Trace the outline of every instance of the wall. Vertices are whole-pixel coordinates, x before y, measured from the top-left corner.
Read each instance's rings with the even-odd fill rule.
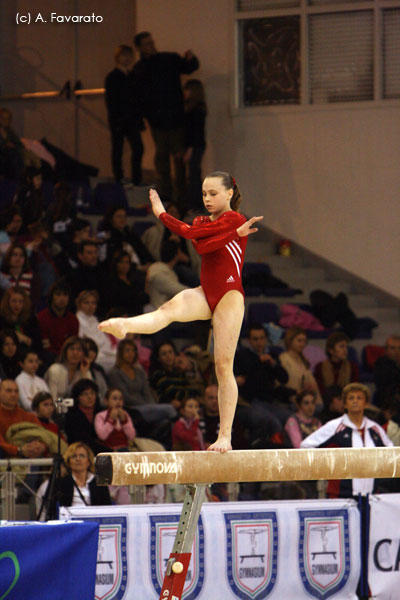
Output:
[[[214,168],[230,170],[234,173],[247,200],[246,209],[249,214],[265,214],[265,225],[301,244],[332,262],[400,298],[400,280],[396,263],[400,254],[400,204],[398,200],[400,187],[400,104],[396,100],[384,106],[368,105],[337,105],[323,109],[290,107],[263,109],[233,110],[234,76],[233,1],[175,0],[137,0],[137,29],[153,31],[159,50],[174,50],[182,52],[189,47],[201,58],[201,68],[197,74],[205,83],[209,108],[208,129],[208,149],[203,172]]]

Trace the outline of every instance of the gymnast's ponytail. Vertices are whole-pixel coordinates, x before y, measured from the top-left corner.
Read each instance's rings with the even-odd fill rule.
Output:
[[[207,175],[206,178],[220,178],[222,181],[222,185],[228,190],[233,189],[233,195],[230,202],[231,208],[233,211],[237,211],[242,199],[240,191],[236,183],[236,181],[230,174],[225,172],[216,171]]]

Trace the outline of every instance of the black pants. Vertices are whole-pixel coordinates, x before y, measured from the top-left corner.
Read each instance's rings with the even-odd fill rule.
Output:
[[[182,128],[172,129],[160,129],[152,127],[151,130],[156,150],[155,153],[154,163],[159,181],[159,191],[161,195],[168,199],[177,201],[179,203],[181,202],[185,191],[185,167],[183,162],[184,142],[184,132]],[[175,184],[173,187],[171,176],[171,157],[173,158],[175,175]]]
[[[135,121],[124,121],[117,123],[110,123],[111,141],[111,148],[112,168],[115,179],[119,180],[123,178],[122,157],[124,140],[126,137],[131,149],[131,177],[134,184],[137,185],[141,183],[142,175],[141,163],[143,154],[143,145],[140,130],[140,125]]]

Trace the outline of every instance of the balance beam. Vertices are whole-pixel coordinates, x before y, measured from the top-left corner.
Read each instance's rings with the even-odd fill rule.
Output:
[[[95,462],[97,485],[146,485],[175,483],[180,484],[233,482],[274,481],[369,478],[392,478],[400,476],[400,447],[373,447],[367,448],[288,449],[270,450],[243,450],[231,451],[222,454],[210,451],[107,453],[98,454]]]

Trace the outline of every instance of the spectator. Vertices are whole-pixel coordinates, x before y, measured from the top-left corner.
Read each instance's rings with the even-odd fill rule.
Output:
[[[94,427],[94,423],[96,415],[100,411],[97,385],[91,380],[82,378],[81,380],[75,383],[71,391],[74,402],[74,406],[68,410],[65,419],[65,430],[69,443],[81,441],[88,445],[95,454],[109,451],[109,449],[98,437]]]
[[[181,74],[190,74],[198,68],[199,64],[198,60],[189,49],[182,58],[177,53],[157,52],[152,36],[149,32],[141,32],[135,36],[134,43],[142,58],[134,65],[133,73],[137,79],[145,116],[150,124],[152,135],[156,149],[155,158],[155,165],[160,183],[160,193],[172,200],[172,185],[170,169],[170,157],[174,159],[176,198],[183,198],[185,183],[183,159],[184,147],[184,104],[180,78]]]
[[[21,213],[17,206],[11,205],[4,210],[0,215],[0,266],[4,256],[11,245],[18,243],[21,229],[23,223]]]
[[[131,150],[131,177],[134,185],[140,185],[142,180],[141,164],[143,153],[143,145],[141,137],[141,130],[143,126],[141,110],[139,103],[139,95],[135,83],[135,78],[131,71],[133,64],[133,51],[131,47],[126,45],[120,45],[114,51],[115,67],[107,76],[105,80],[105,98],[108,115],[108,120],[111,136],[111,149],[112,169],[116,181],[124,181],[122,161],[122,154],[124,138],[128,140]]]
[[[29,262],[26,248],[22,244],[16,243],[9,247],[4,257],[1,268],[3,276],[8,282],[11,287],[17,286],[22,288],[30,295],[32,287],[32,282],[33,274]]]
[[[94,341],[97,345],[98,353],[96,357],[96,361],[106,372],[110,370],[114,364],[117,350],[117,341],[111,336],[102,332],[98,329],[99,322],[96,316],[99,299],[97,290],[83,290],[78,296],[76,300],[77,311],[76,316],[79,322],[79,336],[82,338],[87,337]]]
[[[0,329],[10,329],[14,330],[22,347],[29,348],[39,353],[42,351],[42,345],[38,323],[36,317],[31,314],[31,302],[29,297],[23,287],[15,286],[6,291],[0,303]]]
[[[36,167],[27,167],[25,171],[24,180],[22,184],[14,197],[13,201],[18,207],[20,209],[23,220],[23,231],[26,232],[29,225],[41,221],[44,210],[44,199],[42,187],[43,182],[41,170]]]
[[[86,350],[80,337],[72,336],[67,339],[62,346],[58,361],[51,365],[46,372],[44,376],[50,392],[54,400],[60,397],[64,397],[71,393],[73,386],[81,379],[92,379],[86,354]]]
[[[37,315],[43,347],[51,362],[58,356],[65,341],[70,337],[78,335],[79,323],[75,315],[68,310],[70,298],[70,289],[64,280],[60,280],[52,285],[48,294],[48,306]]]
[[[386,432],[389,438],[395,446],[400,446],[400,427],[398,423],[400,404],[400,393],[398,389],[394,395],[389,395],[384,400],[382,404],[381,418],[376,418]]]
[[[19,447],[6,441],[5,437],[8,429],[12,425],[23,422],[28,422],[40,426],[40,423],[36,416],[31,413],[24,410],[18,406],[18,386],[12,379],[3,379],[0,383],[0,451],[4,454],[2,456],[28,458],[37,458],[43,456],[47,449],[46,445],[40,440],[36,439],[26,442]]]
[[[292,412],[288,404],[278,401],[279,385],[287,383],[289,378],[287,372],[282,366],[278,357],[270,353],[268,347],[268,339],[262,324],[253,323],[248,330],[248,347],[239,347],[236,353],[234,365],[234,371],[240,394],[254,408],[257,404],[259,409],[265,412],[267,417],[273,421],[278,418],[282,424],[276,423],[274,428],[279,431]]]
[[[66,235],[73,222],[73,220],[76,216],[77,210],[72,191],[69,185],[63,181],[58,181],[54,187],[54,200],[51,201],[46,210],[45,220],[49,225],[53,235],[61,242],[66,241]]]
[[[132,262],[139,271],[146,271],[148,267],[153,260],[151,255],[141,240],[136,234],[133,228],[129,228],[127,221],[127,212],[125,208],[117,206],[111,206],[99,228],[99,232],[103,233],[106,243],[106,258],[109,262],[117,251],[123,251],[128,252]]]
[[[78,265],[70,271],[70,282],[73,295],[77,297],[80,292],[88,289],[97,291],[101,302],[103,290],[105,286],[105,274],[103,268],[99,265],[98,258],[98,246],[93,240],[87,240],[82,242],[79,246],[77,254],[78,261]]]
[[[62,231],[58,235],[55,231],[54,236],[60,247],[60,251],[55,258],[59,271],[65,273],[78,266],[78,251],[82,242],[91,240],[90,241],[97,243],[96,239],[92,237],[91,225],[88,220],[80,218],[74,218],[66,231]]]
[[[146,230],[142,236],[142,240],[148,249],[155,261],[161,261],[161,249],[163,241],[174,241],[180,245],[181,255],[181,260],[175,265],[174,270],[182,284],[192,287],[199,285],[200,262],[200,256],[194,249],[194,247],[190,240],[180,237],[173,233],[158,219],[156,224]],[[168,203],[166,207],[166,212],[177,219],[181,219],[178,207],[172,203]]]
[[[0,177],[19,180],[22,178],[24,171],[24,147],[20,139],[11,127],[12,118],[12,114],[7,108],[0,108]]]
[[[128,450],[129,443],[134,440],[136,433],[132,420],[128,413],[123,407],[124,405],[123,396],[120,390],[116,388],[109,388],[105,396],[106,400],[107,409],[96,414],[94,424],[96,432],[98,436],[110,450],[117,451],[124,451]]]
[[[340,417],[344,414],[344,406],[342,394],[342,389],[338,386],[334,385],[327,388],[323,396],[324,408],[320,415],[321,420],[323,424],[333,419]]]
[[[105,304],[109,310],[113,309],[128,314],[141,314],[143,311],[143,307],[148,301],[148,296],[145,292],[145,277],[143,272],[138,270],[132,263],[129,253],[122,251],[118,251],[114,254],[109,271],[109,284],[104,292],[104,300]]]
[[[43,427],[58,436],[59,434],[59,427],[52,419],[55,409],[55,405],[51,394],[47,391],[43,390],[36,393],[32,400],[31,407]],[[62,439],[65,441],[65,437],[61,434]]]
[[[106,374],[101,365],[97,363],[98,347],[94,340],[88,337],[82,338],[88,365],[88,369],[91,375],[93,381],[97,384],[100,403],[103,406],[108,386],[108,379]]]
[[[219,429],[218,387],[216,384],[210,384],[205,388],[204,397],[201,404],[202,408],[200,418],[199,426],[203,436],[205,447],[207,447],[218,437]],[[234,420],[232,432],[232,447],[235,449],[242,449],[247,448],[247,441],[244,436],[243,428],[241,425],[241,420],[237,413]]]
[[[147,289],[150,299],[151,305],[156,309],[181,291],[189,287],[180,283],[174,269],[176,265],[181,259],[181,251],[178,243],[168,240],[162,243],[161,254],[161,261],[154,262],[149,268],[147,274]]]
[[[205,449],[202,432],[199,427],[199,408],[200,410],[198,398],[188,397],[182,400],[180,411],[180,418],[175,423],[172,429],[172,449],[176,451],[183,450],[189,450],[196,451]]]
[[[50,392],[46,383],[41,377],[36,375],[39,365],[39,355],[29,348],[22,351],[21,362],[21,373],[16,377],[15,381],[18,385],[20,402],[21,406],[27,411],[33,411],[32,405],[32,401],[35,395],[39,392]]]
[[[206,148],[205,131],[205,123],[207,111],[204,88],[202,82],[197,79],[188,79],[183,86],[185,113],[185,151],[183,159],[187,167],[188,187],[187,194],[188,202],[191,208],[203,211],[201,162]]]
[[[342,393],[346,414],[343,416],[328,422],[303,440],[301,448],[342,447],[360,447],[389,446],[393,445],[380,425],[364,416],[364,411],[370,397],[370,393],[367,386],[357,383],[351,383],[344,388]],[[347,480],[329,480],[326,494],[331,498],[343,498],[374,493],[377,487],[373,479],[357,479]]]
[[[317,402],[317,406],[322,407],[322,400],[319,392],[317,383],[309,368],[309,361],[304,357],[303,351],[307,343],[307,335],[305,330],[296,326],[289,328],[286,332],[284,340],[286,351],[279,355],[281,364],[288,374],[289,379],[286,385],[292,391],[294,395],[306,391],[311,391],[316,393]]]
[[[318,384],[321,395],[323,396],[327,388],[333,385],[337,385],[342,389],[349,383],[358,381],[359,377],[358,365],[354,362],[348,360],[348,345],[349,339],[345,333],[341,332],[334,332],[327,337],[326,346],[326,353],[328,358],[322,362],[318,363],[315,368],[314,373],[315,378]]]
[[[321,422],[318,418],[314,416],[316,403],[316,399],[315,394],[306,391],[299,394],[296,398],[297,410],[295,414],[289,417],[285,425],[285,431],[289,438],[291,444],[293,448],[300,448],[302,440],[321,427]]]
[[[61,506],[78,506],[87,505],[94,506],[111,505],[111,500],[109,491],[107,486],[97,486],[94,474],[94,455],[90,448],[85,443],[77,441],[69,446],[63,457],[66,464],[71,472],[57,479],[53,496],[50,503],[48,515],[53,519],[57,517],[57,504]],[[49,482],[45,481],[40,487],[36,495],[36,508],[39,513]]]
[[[14,380],[20,372],[19,355],[20,347],[18,337],[14,331],[9,329],[3,329],[0,333],[0,364],[2,379],[8,378]]]
[[[394,335],[387,339],[385,346],[385,355],[377,359],[374,366],[374,379],[376,387],[376,395],[375,400],[376,404],[381,405],[386,394],[392,387],[400,385],[400,336]]]
[[[169,403],[177,409],[179,409],[187,387],[187,380],[184,374],[176,365],[176,361],[178,354],[174,343],[170,340],[165,340],[156,346],[153,350],[151,358],[150,373],[150,385],[157,394],[158,400],[161,404]]]

